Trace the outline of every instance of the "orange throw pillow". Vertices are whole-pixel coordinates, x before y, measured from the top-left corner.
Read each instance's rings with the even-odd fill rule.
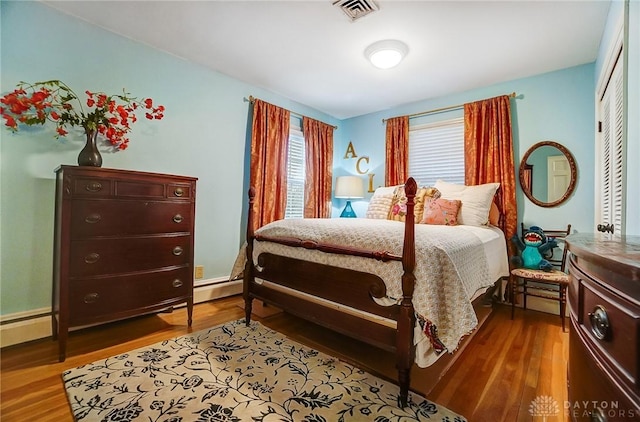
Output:
[[[497,227],[499,225],[500,217],[500,212],[496,204],[492,200],[489,216],[489,223],[492,225]]]
[[[451,200],[440,198],[431,201],[424,214],[424,218],[421,222],[422,224],[445,225],[453,226],[458,224],[458,219],[457,219],[461,204],[461,200]]]

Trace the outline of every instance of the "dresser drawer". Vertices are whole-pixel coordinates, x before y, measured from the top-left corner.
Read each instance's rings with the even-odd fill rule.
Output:
[[[191,235],[175,235],[151,236],[112,239],[106,238],[102,239],[76,240],[71,242],[70,251],[69,273],[71,277],[79,277],[114,274],[155,269],[165,267],[182,265],[190,261]]]
[[[155,200],[171,199],[172,200],[191,200],[194,194],[191,183],[178,183],[172,182],[162,179],[149,179],[131,180],[127,179],[84,176],[76,176],[71,182],[70,194],[74,197],[79,198],[131,198]]]
[[[128,198],[168,199],[185,200],[191,199],[192,196],[190,184],[181,184],[157,182],[141,181],[115,180],[114,196],[120,198]]]
[[[180,199],[184,200],[191,199],[194,193],[192,190],[191,185],[187,184],[169,184],[167,189],[166,194],[167,199]]]
[[[597,359],[581,340],[582,333],[578,333],[572,321],[571,331],[569,338],[568,385],[570,401],[565,406],[565,413],[569,416],[568,420],[589,422],[603,419],[592,419],[592,414],[597,413],[606,418],[605,421],[625,421],[636,420],[640,415],[640,411],[634,403],[634,399],[625,395],[621,395],[619,389],[604,369],[597,363]]]
[[[151,201],[101,200],[75,200],[71,206],[71,235],[73,239],[95,236],[114,236],[157,233],[188,232],[192,226],[191,204],[186,202]]]
[[[623,299],[599,286],[588,279],[582,279],[580,286],[580,294],[581,310],[580,321],[584,328],[585,335],[592,345],[603,353],[612,366],[626,381],[639,386],[639,345],[640,315],[632,310],[632,306]]]
[[[88,197],[105,198],[110,196],[112,191],[113,180],[104,178],[92,177],[84,177],[80,176],[72,179],[71,184],[71,195],[75,197]]]
[[[111,319],[127,316],[135,311],[140,314],[146,309],[157,309],[165,304],[185,299],[191,295],[191,269],[189,265],[179,268],[133,275],[95,279],[83,279],[75,280],[70,283],[70,290],[69,303],[71,311],[70,316],[70,324],[75,325],[87,324],[99,321],[107,316]]]

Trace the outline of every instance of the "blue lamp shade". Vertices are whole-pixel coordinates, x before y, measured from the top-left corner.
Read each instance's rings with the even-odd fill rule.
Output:
[[[346,205],[340,216],[341,217],[353,218],[357,217],[351,205],[350,199],[359,198],[364,198],[364,189],[363,180],[357,176],[341,176],[336,179],[335,195],[336,198],[343,198],[347,199]]]

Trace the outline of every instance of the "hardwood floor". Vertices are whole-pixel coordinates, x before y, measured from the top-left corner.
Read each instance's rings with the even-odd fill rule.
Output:
[[[428,395],[429,399],[465,416],[470,421],[532,421],[529,405],[537,396],[549,396],[559,404],[559,416],[547,417],[547,421],[565,421],[563,403],[567,400],[566,383],[566,368],[568,353],[568,334],[562,332],[558,317],[534,311],[517,310],[515,320],[511,320],[509,306],[497,305],[495,310],[448,373]],[[191,331],[186,328],[186,309],[179,309],[174,312],[147,316],[72,332],[68,341],[66,362],[57,362],[57,343],[46,339],[1,350],[1,373],[0,418],[3,422],[24,421],[73,421],[60,375],[67,369],[142,347],[167,339],[243,317],[242,297],[236,296],[196,305],[194,312],[194,322]],[[352,362],[358,362],[366,369],[386,378],[396,378],[390,355],[287,314],[278,313],[267,318],[254,318],[297,341]],[[412,390],[419,390],[423,381],[419,367],[412,370]]]

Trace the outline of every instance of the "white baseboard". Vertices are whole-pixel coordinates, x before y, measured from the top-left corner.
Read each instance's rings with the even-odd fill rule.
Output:
[[[559,317],[559,304],[557,301],[547,300],[532,296],[527,297],[527,309],[543,312],[556,315]],[[523,307],[522,300],[522,295],[519,298],[520,303],[515,306],[522,308]],[[567,307],[565,310],[565,315],[569,314],[568,313],[568,301],[567,303]]]
[[[0,348],[27,342],[52,336],[51,315],[51,308],[42,308],[34,310],[21,312],[0,316]],[[197,282],[199,285],[194,288],[194,303],[199,303],[234,295],[242,292],[242,280],[227,281],[227,278],[216,278]]]
[[[0,318],[0,347],[4,347],[51,336],[52,329],[51,314],[51,308],[43,308],[35,310],[4,315]]]
[[[230,281],[229,282],[227,277],[222,279],[209,279],[209,283],[194,287],[194,303],[200,303],[216,299],[230,296],[242,293],[243,289],[243,280],[241,279]]]

